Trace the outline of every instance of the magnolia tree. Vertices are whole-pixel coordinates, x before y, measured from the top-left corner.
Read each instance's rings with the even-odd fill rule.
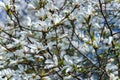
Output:
[[[54,0],[0,0],[0,80],[119,80],[120,78],[120,38],[119,34],[120,32],[120,0],[58,0],[60,1]]]

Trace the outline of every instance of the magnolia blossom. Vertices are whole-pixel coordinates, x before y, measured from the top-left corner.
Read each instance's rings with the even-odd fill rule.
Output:
[[[120,29],[119,31],[120,26],[119,13],[119,1],[113,0],[59,0],[61,1],[55,0],[0,0],[0,58],[0,80],[45,80],[67,80],[88,80],[86,79],[97,80],[99,79],[104,80],[108,79],[112,80],[116,80],[120,78],[120,70],[119,72],[120,64],[119,56],[120,50],[120,42],[119,37]]]
[[[5,9],[5,4],[4,3],[0,1],[0,9]]]

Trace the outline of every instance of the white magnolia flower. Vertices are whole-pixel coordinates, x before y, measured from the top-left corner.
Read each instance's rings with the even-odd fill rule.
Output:
[[[58,60],[56,55],[53,55],[53,60],[49,59],[48,58],[45,62],[45,64],[48,64],[44,67],[48,69],[58,65]]]
[[[25,16],[21,17],[20,21],[22,26],[26,27],[31,26],[31,20],[30,16]]]
[[[18,69],[19,67],[20,71],[24,71],[25,70],[23,66],[24,65],[18,65]]]
[[[113,40],[113,37],[111,35],[108,39],[108,44],[110,45]]]
[[[69,76],[65,76],[64,79],[65,80],[69,80],[73,77],[70,75]]]
[[[46,14],[46,10],[42,8],[40,10],[35,13],[35,16],[44,18]]]
[[[35,10],[36,7],[32,4],[30,4],[32,3],[28,4],[27,8],[29,9],[27,10]]]
[[[53,57],[54,65],[57,66],[58,64],[58,59],[56,55],[53,55]]]
[[[74,63],[70,56],[69,55],[65,55],[64,58],[66,62],[66,64],[71,65],[75,64]]]
[[[67,70],[66,68],[66,73],[70,72],[71,70],[72,72],[72,67],[68,66]]]
[[[9,44],[8,43],[7,48],[12,48],[16,45],[12,44]]]
[[[100,29],[102,27],[97,23],[93,23],[93,26],[96,26],[94,27]]]
[[[2,56],[0,56],[0,60],[4,59],[4,57]]]
[[[5,75],[9,76],[14,74],[14,70],[12,70],[9,68],[7,69],[1,70],[0,72],[0,76],[5,76]]]
[[[65,54],[67,53],[63,50],[62,52],[61,50],[60,57],[62,59],[63,59]]]
[[[111,36],[108,37],[110,38],[104,39],[103,43],[110,45],[113,40],[113,37]]]
[[[41,79],[45,80],[53,80],[48,76],[46,76]]]
[[[109,77],[110,75],[110,80],[118,80],[118,76],[114,76],[116,75],[111,73],[110,73]]]
[[[54,16],[53,19],[54,24],[56,24],[60,22],[61,20],[62,19],[58,16]]]
[[[24,55],[24,50],[22,48],[21,50],[17,50],[15,51],[15,55],[19,57],[23,57]]]
[[[9,66],[14,65],[18,63],[18,60],[11,60],[9,64]]]
[[[49,1],[45,7],[47,8],[45,9],[47,9],[50,10],[48,9],[53,10],[57,10],[59,8],[57,6],[52,3],[53,2],[49,0]]]
[[[27,8],[27,2],[26,4],[25,0],[15,0],[15,9],[18,11],[23,10]],[[10,2],[10,1],[9,0],[9,2]]]
[[[54,64],[54,62],[52,60],[48,59],[44,62],[47,64]]]
[[[94,39],[93,43],[95,47],[98,47],[100,42],[100,36],[97,32],[95,36],[94,35]]]
[[[79,45],[77,41],[72,41],[72,44],[77,48]]]
[[[82,4],[84,1],[85,0],[72,0],[73,4],[76,5]]]
[[[81,39],[85,38],[84,31],[77,31],[76,33],[78,34]]]
[[[83,57],[73,56],[75,57],[71,57],[74,59],[74,63],[76,63],[76,64],[82,61],[83,59]]]
[[[5,9],[5,4],[4,3],[0,1],[0,9]]]
[[[60,39],[64,38],[68,36],[68,34],[64,34],[60,36],[59,39]]]

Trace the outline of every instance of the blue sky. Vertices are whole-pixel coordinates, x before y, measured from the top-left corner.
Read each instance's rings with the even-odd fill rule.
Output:
[[[3,2],[3,0],[0,0],[1,1]]]

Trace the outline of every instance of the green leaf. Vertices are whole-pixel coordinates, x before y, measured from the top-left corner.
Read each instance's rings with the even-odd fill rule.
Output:
[[[106,3],[107,1],[107,3],[111,1],[112,0],[105,0]]]
[[[94,35],[94,31],[91,35],[91,38],[92,42],[95,40]]]
[[[77,70],[78,69],[76,65],[73,65],[73,68],[76,72]]]
[[[29,73],[33,73],[33,69],[28,69],[24,72]]]
[[[63,60],[59,60],[58,63],[59,67],[60,66],[64,64],[64,61]]]
[[[119,43],[115,45],[115,48],[119,48],[120,50],[120,43]]]
[[[45,70],[42,70],[41,73],[41,75],[44,75],[45,74]]]
[[[6,7],[6,11],[8,11],[10,9],[8,5],[4,6]]]

